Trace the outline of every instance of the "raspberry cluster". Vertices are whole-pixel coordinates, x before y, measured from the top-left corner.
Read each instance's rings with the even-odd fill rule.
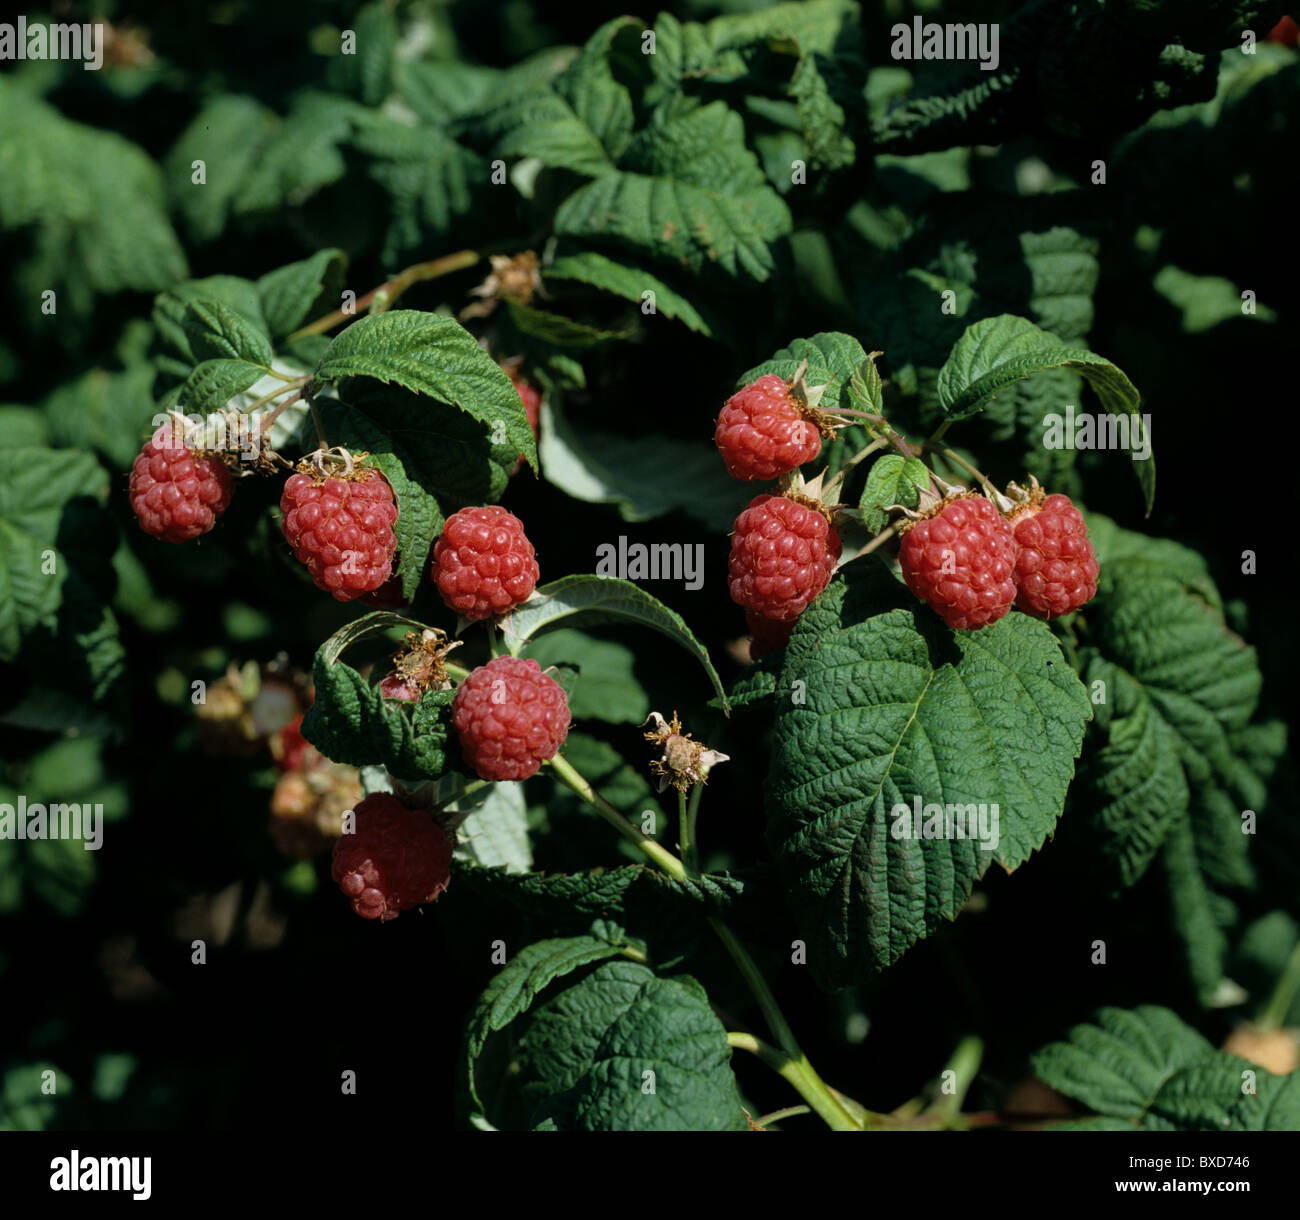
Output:
[[[521,521],[505,509],[494,505],[462,509],[447,520],[433,553],[432,575],[445,605],[468,620],[480,620],[506,612],[531,597],[540,574],[533,546],[526,536]]]
[[[322,477],[298,472],[288,477],[281,496],[282,530],[297,559],[307,567],[316,585],[340,601],[349,601],[382,587],[390,576],[397,542],[393,527],[398,514],[392,488],[381,471],[360,467],[347,476]]]
[[[726,402],[717,420],[715,442],[730,474],[741,480],[767,480],[779,477],[816,458],[821,449],[822,437],[817,424],[808,418],[797,401],[790,396],[790,384],[778,376],[769,374],[742,388]]]
[[[765,618],[791,624],[827,585],[842,550],[841,541],[824,514],[810,502],[791,497],[762,494],[753,500],[735,521],[729,564],[729,587],[732,600]]]
[[[142,528],[148,533],[164,541],[178,543],[191,540],[209,532],[229,505],[233,492],[233,477],[229,468],[218,458],[176,443],[175,426],[169,423],[159,428],[145,444],[133,464],[129,487],[130,504]]]
[[[334,846],[331,875],[351,902],[355,913],[367,919],[391,920],[406,910],[437,898],[449,883],[453,845],[445,833],[426,813],[408,808],[389,793],[373,793],[354,807],[355,832],[341,835]]]
[[[523,780],[535,774],[543,762],[555,756],[567,736],[570,718],[567,698],[562,687],[532,660],[503,655],[472,671],[457,690],[452,703],[452,718],[467,765],[481,778],[489,780]]]

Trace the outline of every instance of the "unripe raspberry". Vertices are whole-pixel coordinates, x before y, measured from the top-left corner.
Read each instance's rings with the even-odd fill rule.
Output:
[[[465,619],[478,620],[505,613],[532,596],[539,574],[534,548],[525,535],[522,523],[504,508],[493,505],[462,509],[447,520],[442,535],[434,546],[432,576],[446,605]]]
[[[282,529],[298,560],[306,565],[318,587],[344,602],[381,587],[389,578],[397,541],[393,528],[398,512],[391,486],[379,470],[361,467],[347,476],[324,477],[298,472],[287,478],[281,498]]]
[[[519,374],[517,366],[506,370],[523,404],[535,440],[540,440],[540,409],[542,398],[540,391]],[[517,474],[525,462],[522,455],[517,459],[511,475]]]
[[[161,426],[144,446],[134,462],[130,478],[129,495],[132,508],[145,531],[165,541],[177,543],[197,538],[212,529],[217,519],[228,508],[233,492],[233,477],[229,468],[219,459],[179,443],[178,426],[170,422]]]
[[[445,832],[424,812],[407,808],[389,793],[373,793],[354,807],[355,832],[341,835],[334,847],[331,875],[352,903],[353,909],[364,918],[389,920],[406,910],[437,898],[449,883],[453,847]]]
[[[954,629],[972,630],[988,626],[1006,615],[1017,597],[1013,576],[1017,551],[1009,523],[989,500],[974,493],[942,501],[930,516],[905,526],[898,558],[907,588],[924,600]]]
[[[753,500],[735,521],[729,564],[729,589],[732,600],[766,618],[791,624],[827,585],[842,549],[840,539],[822,512],[808,504],[789,497],[763,494]]]
[[[1099,565],[1082,516],[1066,495],[1054,494],[1041,499],[1041,490],[1036,488],[1037,494],[1031,502],[1012,513],[1010,521],[1017,548],[1014,577],[1017,588],[1016,605],[1027,614],[1044,619],[1051,619],[1072,612],[1091,600],[1096,593]]]
[[[563,744],[569,728],[569,709],[564,689],[533,661],[503,655],[472,671],[457,690],[452,703],[452,717],[466,763],[482,778],[490,780],[523,780],[535,774],[543,761],[553,758]]]
[[[715,433],[715,442],[731,476],[748,481],[774,479],[816,458],[821,450],[822,436],[818,426],[790,395],[790,383],[775,375],[767,375],[744,387],[727,401],[718,417]]]

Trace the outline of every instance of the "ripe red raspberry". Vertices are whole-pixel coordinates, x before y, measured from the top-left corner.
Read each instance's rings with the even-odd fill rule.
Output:
[[[818,426],[789,394],[790,384],[779,376],[766,375],[740,390],[726,402],[717,420],[715,442],[731,475],[742,480],[765,480],[777,478],[816,458],[821,448],[822,437]]]
[[[437,898],[449,883],[453,845],[445,833],[425,812],[407,808],[389,793],[374,793],[354,807],[355,832],[341,835],[334,845],[331,874],[361,917],[385,921],[396,918],[400,912]]]
[[[752,637],[749,644],[749,653],[751,661],[756,661],[769,654],[785,647],[788,643],[794,626],[794,622],[782,622],[766,618],[751,610],[746,610],[745,616],[747,625]]]
[[[1018,509],[1011,517],[1012,530],[1018,549],[1013,575],[1017,587],[1016,606],[1026,613],[1045,620],[1072,612],[1091,600],[1096,593],[1099,565],[1082,516],[1066,495],[1054,494]]]
[[[474,670],[459,686],[452,702],[452,717],[466,763],[484,780],[523,780],[536,773],[542,762],[553,757],[564,743],[569,727],[569,708],[564,689],[547,674],[543,673],[535,660],[501,656]]]
[[[217,519],[228,508],[233,492],[233,477],[229,468],[219,459],[178,443],[181,439],[170,422],[161,426],[145,444],[133,464],[129,488],[130,502],[142,528],[148,533],[165,541],[179,543],[198,537],[212,529]]]
[[[732,600],[766,618],[791,623],[827,585],[842,549],[839,537],[819,510],[793,498],[763,494],[751,501],[735,522],[729,564],[729,587]]]
[[[931,515],[904,528],[899,558],[904,580],[911,591],[928,603],[952,629],[974,630],[989,625],[1006,615],[1017,597],[1013,576],[1017,551],[1009,523],[987,498],[969,494],[943,501]]]
[[[466,619],[479,620],[504,613],[531,597],[539,575],[534,548],[525,535],[522,523],[504,508],[494,505],[462,509],[449,518],[434,548],[432,576],[446,605]]]
[[[536,440],[540,440],[540,409],[542,398],[540,391],[519,374],[516,368],[506,370],[524,406],[526,414]],[[525,462],[522,455],[517,460],[511,474],[516,475]]]
[[[380,587],[389,579],[397,542],[393,528],[398,512],[391,486],[379,470],[361,467],[347,477],[324,477],[298,472],[287,478],[281,498],[282,529],[298,560],[307,566],[316,585],[340,601],[349,601]]]

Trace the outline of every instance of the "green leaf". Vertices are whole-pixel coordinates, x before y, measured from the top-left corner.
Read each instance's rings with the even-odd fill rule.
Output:
[[[928,487],[930,483],[929,471],[920,459],[913,457],[905,459],[898,454],[884,454],[876,459],[871,468],[861,496],[860,504],[866,529],[873,534],[880,532],[888,521],[888,515],[884,510],[886,506],[897,504],[914,509],[917,503],[919,490]]]
[[[410,601],[427,573],[427,562],[431,546],[443,529],[443,517],[436,499],[422,484],[419,464],[392,436],[363,413],[351,410],[341,401],[322,398],[317,405],[325,432],[333,443],[369,453],[369,462],[384,474],[394,491],[399,512],[395,528],[399,558],[398,569],[404,598]]]
[[[1212,996],[1222,979],[1228,929],[1236,915],[1228,896],[1254,886],[1249,836],[1242,833],[1241,810],[1252,807],[1264,817],[1267,776],[1286,746],[1280,740],[1255,753],[1247,750],[1262,682],[1256,653],[1227,627],[1201,556],[1172,542],[1126,531],[1094,513],[1087,520],[1101,568],[1097,596],[1087,609],[1089,646],[1080,653],[1089,682],[1104,681],[1095,731],[1102,736],[1100,751],[1084,771],[1099,852],[1118,865],[1120,880],[1136,879],[1158,849],[1170,900],[1172,925],[1184,946],[1188,971],[1203,998]]]
[[[0,447],[0,660],[15,661],[26,639],[41,629],[55,630],[68,586],[83,581],[69,555],[78,554],[75,508],[82,499],[92,500],[90,511],[101,512],[109,491],[108,475],[92,454],[83,451]],[[98,549],[98,540],[88,536],[84,542]]]
[[[631,301],[645,308],[649,303],[646,293],[652,294],[653,312],[680,321],[690,329],[707,336],[713,334],[713,328],[685,296],[657,276],[637,267],[616,261],[596,251],[583,251],[557,256],[543,272],[545,280],[569,280],[581,282]]]
[[[558,235],[602,241],[649,254],[662,261],[689,268],[695,275],[713,267],[736,279],[767,280],[776,268],[771,246],[791,232],[791,214],[779,195],[768,185],[756,158],[744,146],[744,125],[739,115],[718,101],[641,131],[615,173],[602,175],[567,197],[555,216],[555,230]]]
[[[404,309],[365,317],[349,326],[330,344],[315,373],[320,380],[337,381],[349,377],[368,377],[387,384],[396,383],[413,392],[456,407],[495,430],[536,469],[536,443],[521,400],[509,378],[475,340],[454,318]]]
[[[275,113],[252,97],[223,93],[205,104],[179,137],[165,159],[166,181],[173,205],[180,213],[191,236],[200,243],[209,242],[220,236],[243,186],[280,122]],[[194,182],[195,161],[203,162],[203,180]]]
[[[486,425],[451,406],[364,378],[353,378],[340,386],[340,401],[379,428],[399,448],[418,482],[436,496],[447,512],[463,506],[497,502],[504,491],[519,455],[506,439],[495,445]]]
[[[1140,449],[1149,452],[1150,439],[1140,412],[1140,395],[1124,373],[1109,361],[1086,350],[1071,348],[1025,319],[1008,314],[976,322],[966,330],[938,374],[937,392],[945,417],[953,421],[976,414],[1005,387],[1045,370],[1070,367],[1091,384],[1107,414],[1127,420],[1130,451],[1149,514],[1154,495],[1155,477],[1154,459],[1135,456]]]
[[[539,993],[555,980],[591,963],[617,955],[620,951],[620,945],[594,935],[540,941],[526,947],[509,962],[482,993],[468,1017],[462,1043],[462,1063],[463,1081],[475,1112],[483,1114],[485,1108],[478,1095],[475,1065],[490,1035],[502,1030],[530,1008]]]
[[[331,62],[329,76],[331,85],[340,91],[351,95],[366,106],[377,107],[387,98],[392,88],[392,79],[400,34],[398,22],[385,4],[369,4],[350,19],[349,31],[353,36],[353,49],[345,54],[340,51]]]
[[[611,342],[628,339],[633,336],[630,330],[613,331],[604,330],[581,323],[554,312],[535,309],[507,300],[506,305],[512,321],[517,329],[524,334],[551,345],[580,349],[595,348]]]
[[[609,723],[626,723],[638,725],[644,723],[651,709],[649,697],[635,675],[636,652],[615,640],[595,637],[580,631],[561,628],[549,631],[529,641],[522,651],[523,655],[535,659],[542,668],[564,664],[577,666],[579,672],[575,688],[569,698],[570,713],[577,720],[596,719]]]
[[[787,380],[792,379],[800,363],[806,358],[809,364],[804,378],[808,386],[827,386],[818,404],[824,409],[833,410],[841,406],[872,410],[876,407],[861,407],[855,402],[845,401],[853,377],[864,366],[871,367],[867,355],[856,338],[837,332],[821,332],[808,339],[796,339],[768,360],[742,374],[735,382],[738,388],[766,375],[777,375]]]
[[[457,857],[490,869],[502,868],[509,874],[527,873],[533,863],[522,783],[504,781],[491,784],[447,805],[450,812],[469,812],[457,829]]]
[[[731,1053],[722,1024],[712,1012],[704,988],[688,975],[658,979],[650,969],[633,962],[608,962],[537,1009],[528,1028],[523,1049],[525,1059],[538,1076],[539,1119],[551,1119],[561,1130],[745,1130],[747,1124],[730,1063]]]
[[[37,245],[48,257],[39,265],[56,278],[45,278],[36,291],[56,290],[60,309],[84,318],[93,310],[94,294],[124,291],[155,292],[186,277],[186,258],[166,214],[163,176],[143,149],[109,130],[72,122],[45,102],[31,96],[9,80],[0,80],[0,108],[6,119],[0,134],[0,229],[37,228]]]
[[[1129,1129],[1166,1131],[1229,1130],[1300,1130],[1300,1076],[1276,1076],[1236,1056],[1219,1051],[1167,1009],[1145,1005],[1132,1010],[1103,1008],[1092,1023],[1071,1028],[1065,1041],[1050,1045],[1033,1056],[1034,1071],[1045,1083],[1101,1115],[1123,1121]]]
[[[366,637],[400,626],[420,631],[424,625],[395,614],[375,611],[348,623],[318,648],[313,667],[315,698],[300,727],[304,737],[330,760],[355,766],[381,765],[400,778],[438,778],[446,768],[450,704],[454,691],[428,691],[408,716],[409,704],[384,698],[358,672],[339,658],[346,649]]]
[[[169,392],[165,401],[187,414],[199,413],[206,414],[222,410],[231,399],[243,393],[267,375],[265,367],[240,359],[221,358],[205,360],[194,368],[184,382]]]
[[[628,580],[590,575],[572,575],[538,588],[532,598],[501,620],[501,629],[509,647],[516,655],[532,637],[561,624],[568,627],[606,623],[629,623],[648,627],[664,635],[696,658],[702,665],[725,709],[727,705],[721,682],[705,649],[678,614]]]
[[[304,260],[290,264],[261,276],[257,282],[257,291],[270,335],[278,341],[317,317],[331,311],[340,299],[347,265],[347,256],[339,249],[324,249]]]
[[[801,698],[777,700],[768,786],[768,840],[780,864],[814,972],[824,987],[840,987],[896,961],[910,945],[955,916],[992,861],[1012,872],[1054,832],[1091,710],[1084,690],[1046,625],[1016,612],[980,631],[953,632],[939,626],[879,564],[837,580],[802,615],[787,650],[779,684]],[[944,806],[966,820],[981,806],[998,809],[996,836],[968,837],[923,837],[937,827],[923,821],[921,838],[914,837],[912,811],[917,800],[923,806]]]
[[[624,521],[642,521],[679,511],[720,532],[727,531],[752,496],[751,490],[728,476],[712,445],[695,440],[653,434],[621,435],[587,427],[577,428],[568,421],[558,396],[551,394],[543,401],[539,453],[544,479],[571,497],[589,503],[614,503]],[[675,478],[664,480],[663,471],[672,469]]]

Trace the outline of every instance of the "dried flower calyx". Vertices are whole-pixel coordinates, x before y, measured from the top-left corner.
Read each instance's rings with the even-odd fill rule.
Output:
[[[722,762],[729,761],[729,756],[707,747],[683,731],[676,712],[668,722],[657,712],[652,712],[646,723],[655,726],[644,733],[646,739],[662,749],[661,756],[650,763],[650,768],[655,778],[656,790],[662,792],[670,785],[683,793],[692,785],[705,782],[710,769]]]

